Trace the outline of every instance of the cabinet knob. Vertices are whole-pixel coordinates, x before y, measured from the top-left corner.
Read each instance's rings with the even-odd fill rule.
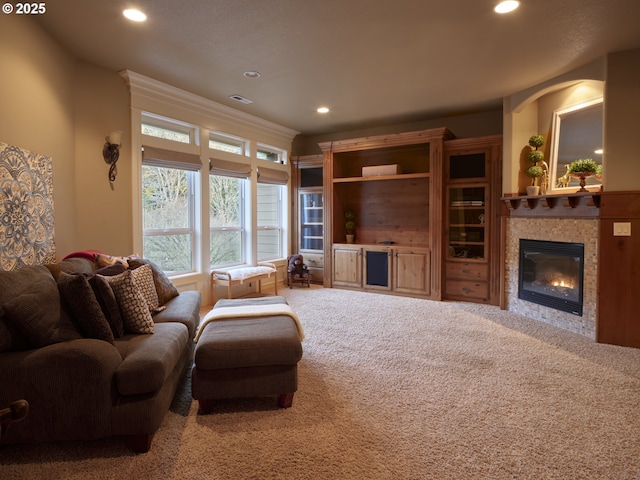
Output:
[[[472,272],[469,270],[462,270],[462,273],[465,274],[469,274]]]

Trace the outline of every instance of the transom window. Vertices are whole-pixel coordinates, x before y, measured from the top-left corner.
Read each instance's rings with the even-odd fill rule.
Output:
[[[197,144],[197,128],[193,126],[174,120],[148,113],[144,113],[142,117],[141,134],[187,144]]]
[[[245,155],[247,151],[247,141],[238,137],[216,133],[211,133],[209,140],[209,148],[213,150],[222,151],[237,155]]]
[[[277,148],[262,144],[258,144],[256,154],[256,158],[276,163],[286,164],[286,152]]]

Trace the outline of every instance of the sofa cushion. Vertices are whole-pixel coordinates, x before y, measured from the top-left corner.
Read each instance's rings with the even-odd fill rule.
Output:
[[[151,266],[147,264],[148,265],[142,265],[132,270],[133,281],[144,297],[148,307],[151,312],[156,312],[160,308],[158,297],[153,279],[153,275]]]
[[[64,300],[68,306],[80,330],[86,338],[93,338],[102,340],[113,343],[114,336],[110,326],[95,295],[93,290],[86,277],[81,274],[69,274],[61,271],[57,281],[58,288]]]
[[[115,338],[121,338],[124,334],[124,327],[122,318],[118,304],[113,290],[104,276],[98,275],[90,275],[87,277],[91,287],[104,315],[108,322]]]
[[[62,311],[60,297],[56,283],[48,269],[42,266],[31,266],[12,272],[0,272],[1,307],[6,317],[27,340],[31,347],[41,347],[52,344],[73,339],[82,338],[67,315]]]
[[[179,322],[185,324],[189,330],[190,338],[194,337],[200,322],[200,310],[202,302],[202,298],[200,292],[194,290],[190,290],[181,293],[166,303],[166,309],[163,311],[154,315],[154,322],[156,326],[160,323],[169,322]]]
[[[119,393],[123,395],[133,395],[157,392],[163,385],[176,366],[191,340],[186,326],[180,323],[163,323],[156,326],[154,335],[126,335],[122,338],[116,340],[114,344],[119,351],[123,359],[115,374],[116,383]]]
[[[112,288],[119,306],[124,326],[124,330],[130,333],[154,333],[154,322],[145,300],[142,294],[134,283],[131,270],[127,270],[120,275],[104,277]]]
[[[153,274],[153,278],[160,305],[164,305],[173,298],[177,297],[179,293],[176,287],[158,265],[148,259],[144,259],[133,257],[129,257],[129,268],[135,269],[142,265],[147,264],[151,266]]]

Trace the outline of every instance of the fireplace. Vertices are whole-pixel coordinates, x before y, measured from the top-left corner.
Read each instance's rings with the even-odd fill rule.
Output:
[[[518,298],[580,316],[583,314],[584,253],[584,243],[573,243],[520,239]]]

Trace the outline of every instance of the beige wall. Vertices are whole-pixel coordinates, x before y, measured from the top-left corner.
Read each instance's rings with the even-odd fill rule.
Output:
[[[2,61],[2,73],[0,77],[0,141],[52,157],[53,165],[55,228],[57,255],[64,254],[75,247],[74,243],[76,227],[75,202],[74,138],[73,80],[75,72],[75,61],[67,54],[40,29],[33,19],[25,16],[2,15],[0,27],[0,57]]]
[[[607,55],[607,79],[605,87],[605,112],[604,135],[605,150],[604,171],[606,186],[606,190],[613,191],[640,190],[640,150],[638,138],[640,130],[640,49],[615,53]]]
[[[128,104],[128,89],[118,74],[78,61],[68,54],[40,28],[34,19],[14,15],[1,17],[0,40],[0,57],[3,61],[3,72],[0,78],[0,103],[2,110],[0,117],[0,141],[53,157],[53,171],[56,247],[58,259],[73,251],[84,249],[98,249],[119,254],[131,253],[132,245],[131,204],[131,174],[126,145],[130,142],[130,119]],[[111,191],[107,177],[108,167],[104,162],[101,154],[105,136],[113,129],[123,129],[125,148],[120,160],[118,177]]]
[[[79,62],[75,82],[76,145],[75,156],[76,187],[78,228],[76,234],[77,249],[96,249],[119,255],[133,254],[132,212],[131,122],[129,111],[129,91],[120,75],[90,64]],[[111,130],[123,130],[120,158],[117,163],[117,176],[115,182],[110,183],[108,177],[109,165],[103,161],[102,150],[106,137]]]

